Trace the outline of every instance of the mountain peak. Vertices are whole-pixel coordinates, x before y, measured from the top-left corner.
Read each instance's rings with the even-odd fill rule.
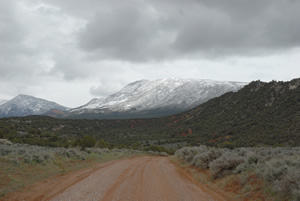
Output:
[[[99,114],[102,116],[124,113],[122,114],[143,113],[149,113],[149,111],[155,111],[156,115],[150,117],[156,117],[158,113],[161,115],[172,114],[184,111],[200,104],[210,99],[221,95],[230,91],[237,91],[248,83],[207,80],[180,79],[176,78],[164,78],[151,81],[147,80],[141,80],[130,83],[119,91],[105,98],[92,100],[87,104],[72,110],[70,116],[74,115],[88,113]]]
[[[151,81],[148,80],[141,80],[137,81],[130,83],[123,88],[118,92],[115,94],[122,93],[128,93],[126,94],[132,93],[141,87],[145,85]]]
[[[33,96],[26,95],[24,94],[20,94],[16,96],[12,99],[24,99],[32,97]]]
[[[15,97],[16,98],[18,97],[23,98],[36,98],[33,96],[24,94],[20,94]]]
[[[20,116],[35,115],[40,115],[46,112],[51,109],[56,109],[60,110],[65,111],[67,108],[58,104],[54,102],[52,102],[42,99],[27,95],[23,94],[21,94],[8,101],[4,104],[0,105],[0,117]]]
[[[24,94],[20,94],[18,95],[12,99],[10,100],[20,100],[24,101],[29,100],[45,100],[43,99],[34,97],[34,96]]]

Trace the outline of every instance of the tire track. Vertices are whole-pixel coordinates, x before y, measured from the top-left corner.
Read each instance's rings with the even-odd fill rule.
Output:
[[[95,168],[80,171],[63,176],[57,180],[53,179],[50,183],[40,184],[39,188],[30,189],[26,192],[5,200],[14,201],[18,200],[35,201],[51,200],[52,201],[140,201],[226,201],[227,199],[217,193],[210,190],[200,183],[195,181],[184,173],[180,168],[171,162],[167,157],[147,156],[133,158],[116,161],[103,164]]]
[[[116,192],[120,186],[121,185],[128,179],[129,179],[134,176],[134,175],[140,167],[141,166],[145,164],[145,161],[141,161],[143,162],[141,162],[133,168],[132,166],[123,171],[121,175],[118,178],[116,182],[112,185],[108,191],[101,200],[102,201],[108,201],[113,200],[114,195],[115,197]],[[149,160],[151,160],[152,159],[147,159],[146,162]]]

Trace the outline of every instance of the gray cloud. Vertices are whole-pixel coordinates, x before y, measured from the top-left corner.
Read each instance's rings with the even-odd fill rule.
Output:
[[[17,2],[13,1],[0,1],[0,78],[3,80],[8,80],[15,76],[17,71],[22,71],[22,64],[33,64],[29,61],[32,60],[27,56],[31,54],[31,50],[24,45],[23,42],[27,35],[27,31],[21,20],[18,17],[18,11]],[[21,76],[24,76],[27,72],[23,72]]]
[[[119,84],[121,83],[112,82],[114,81],[106,82],[100,81],[100,83],[96,86],[92,86],[90,89],[90,93],[94,96],[101,97],[105,97],[114,93],[121,89],[124,85]]]
[[[284,49],[299,47],[300,43],[300,23],[299,19],[300,1],[262,0],[257,0],[251,1],[243,0],[225,1],[191,0],[185,1],[184,5],[178,1],[142,1],[136,0],[129,3],[116,6],[115,1],[110,4],[106,3],[105,6],[100,6],[96,13],[79,36],[80,42],[80,47],[98,59],[105,59],[109,58],[132,61],[139,60],[155,60],[181,58],[192,56],[206,55],[221,56],[247,55],[259,52],[270,53]]]
[[[20,42],[22,38],[23,34],[23,25],[18,22],[16,10],[16,5],[14,1],[0,1],[0,37],[1,35],[0,42],[3,43]]]
[[[51,98],[56,96],[58,100],[63,100],[62,104],[77,106],[78,102],[83,103],[94,96],[103,96],[113,93],[128,83],[140,79],[156,79],[166,77],[204,78],[215,79],[249,81],[253,79],[288,79],[300,75],[298,64],[300,41],[300,1],[294,0],[232,0],[228,1],[210,0],[151,0],[147,1],[141,0],[88,0],[17,0],[0,0],[0,99],[23,93]]]
[[[81,47],[89,51],[95,51],[100,50],[102,54],[107,56],[111,55],[115,55],[118,57],[133,57],[136,55],[138,58],[138,52],[142,51],[143,46],[147,45],[149,38],[147,31],[147,25],[143,23],[147,20],[142,18],[145,17],[140,13],[138,9],[132,6],[125,8],[114,8],[113,10],[108,8],[97,12],[94,19],[89,23],[85,30],[80,37],[80,43]]]
[[[294,48],[299,47],[300,43],[300,23],[299,18],[300,2],[293,0],[233,0],[229,1],[207,0],[189,0],[185,1],[175,0],[160,1],[156,0],[147,1],[137,0],[122,1],[116,0],[107,1],[101,0],[92,0],[87,3],[83,0],[67,0],[63,1],[57,0],[44,0],[44,2],[57,6],[63,11],[75,17],[86,21],[86,25],[78,35],[78,44],[80,49],[87,53],[89,59],[100,60],[108,60],[106,59],[129,61],[170,60],[195,57],[224,57],[240,55],[263,55]]]
[[[21,24],[19,23],[17,19],[15,5],[13,1],[6,2],[2,1],[0,1],[0,50],[1,58],[4,58],[3,59],[12,54],[15,54],[16,50],[18,50],[19,44],[22,40],[24,34],[23,33],[23,28]]]

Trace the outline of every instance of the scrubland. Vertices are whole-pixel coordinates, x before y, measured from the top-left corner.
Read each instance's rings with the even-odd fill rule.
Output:
[[[146,153],[138,150],[118,149],[113,149],[87,148],[83,150],[79,148],[53,148],[22,144],[11,144],[13,145],[0,144],[0,198],[11,192],[22,190],[25,187],[37,182],[53,176],[66,173],[83,168],[92,167],[97,163],[127,157],[146,154]]]
[[[204,172],[207,172],[210,181],[215,183],[222,180],[223,181],[227,179],[228,184],[224,184],[225,191],[231,179],[237,181],[240,189],[247,185],[251,178],[256,178],[263,183],[263,189],[250,189],[250,187],[243,188],[244,190],[253,191],[261,190],[273,200],[285,200],[300,201],[300,147],[287,147],[265,148],[237,148],[235,149],[217,148],[205,146],[199,146],[197,147],[185,147],[176,151],[175,156],[179,159],[187,164],[191,165]]]

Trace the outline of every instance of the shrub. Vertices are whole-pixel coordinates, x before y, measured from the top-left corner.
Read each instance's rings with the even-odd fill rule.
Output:
[[[290,195],[296,200],[300,200],[300,193],[299,195],[300,189],[300,171],[299,167],[297,168],[293,167],[289,167],[286,172],[280,179],[276,180],[275,181],[273,185],[274,189],[282,194],[287,196]]]
[[[176,155],[179,159],[184,160],[184,161],[189,163],[192,162],[193,159],[196,154],[205,152],[207,151],[207,147],[202,145],[203,146],[195,147],[185,147],[180,149],[175,152],[175,157]]]
[[[220,156],[221,156],[222,152],[221,154],[220,150],[213,148],[210,149],[204,152],[200,153],[199,153],[193,157],[193,159],[192,163],[195,167],[203,169],[207,169],[209,168],[209,164]]]
[[[199,168],[204,169],[209,168],[213,179],[219,178],[231,174],[240,174],[241,180],[241,184],[246,183],[249,173],[253,172],[268,183],[266,184],[272,186],[275,191],[291,200],[300,201],[300,147],[287,147],[265,148],[238,148],[231,150],[224,148],[214,148],[203,146],[197,147],[185,147],[180,149],[175,152],[176,157]]]
[[[80,141],[79,147],[80,146],[81,146],[81,150],[83,150],[88,147],[94,147],[96,143],[96,140],[92,137],[88,136],[84,136]]]
[[[135,150],[122,149],[118,149],[110,150],[106,148],[105,149],[95,148],[87,148],[81,151],[79,148],[62,148],[42,147],[34,145],[18,144],[6,145],[0,144],[0,157],[13,162],[17,164],[17,163],[22,162],[29,164],[31,163],[36,164],[43,164],[53,162],[56,157],[71,160],[84,160],[90,158],[95,157],[99,159],[105,153],[111,152],[117,154],[121,153],[122,154],[128,154],[141,153],[141,151]]]
[[[266,162],[263,166],[259,167],[257,167],[256,172],[257,174],[262,176],[265,180],[269,182],[273,182],[281,178],[281,176],[287,173],[288,167],[282,159],[277,159],[277,158]]]
[[[236,154],[235,153],[227,152],[224,154],[219,158],[218,158],[210,163],[209,166],[210,172],[211,170],[211,175],[213,179],[219,178],[230,174],[233,173],[233,172],[238,165],[244,162],[244,159]]]

